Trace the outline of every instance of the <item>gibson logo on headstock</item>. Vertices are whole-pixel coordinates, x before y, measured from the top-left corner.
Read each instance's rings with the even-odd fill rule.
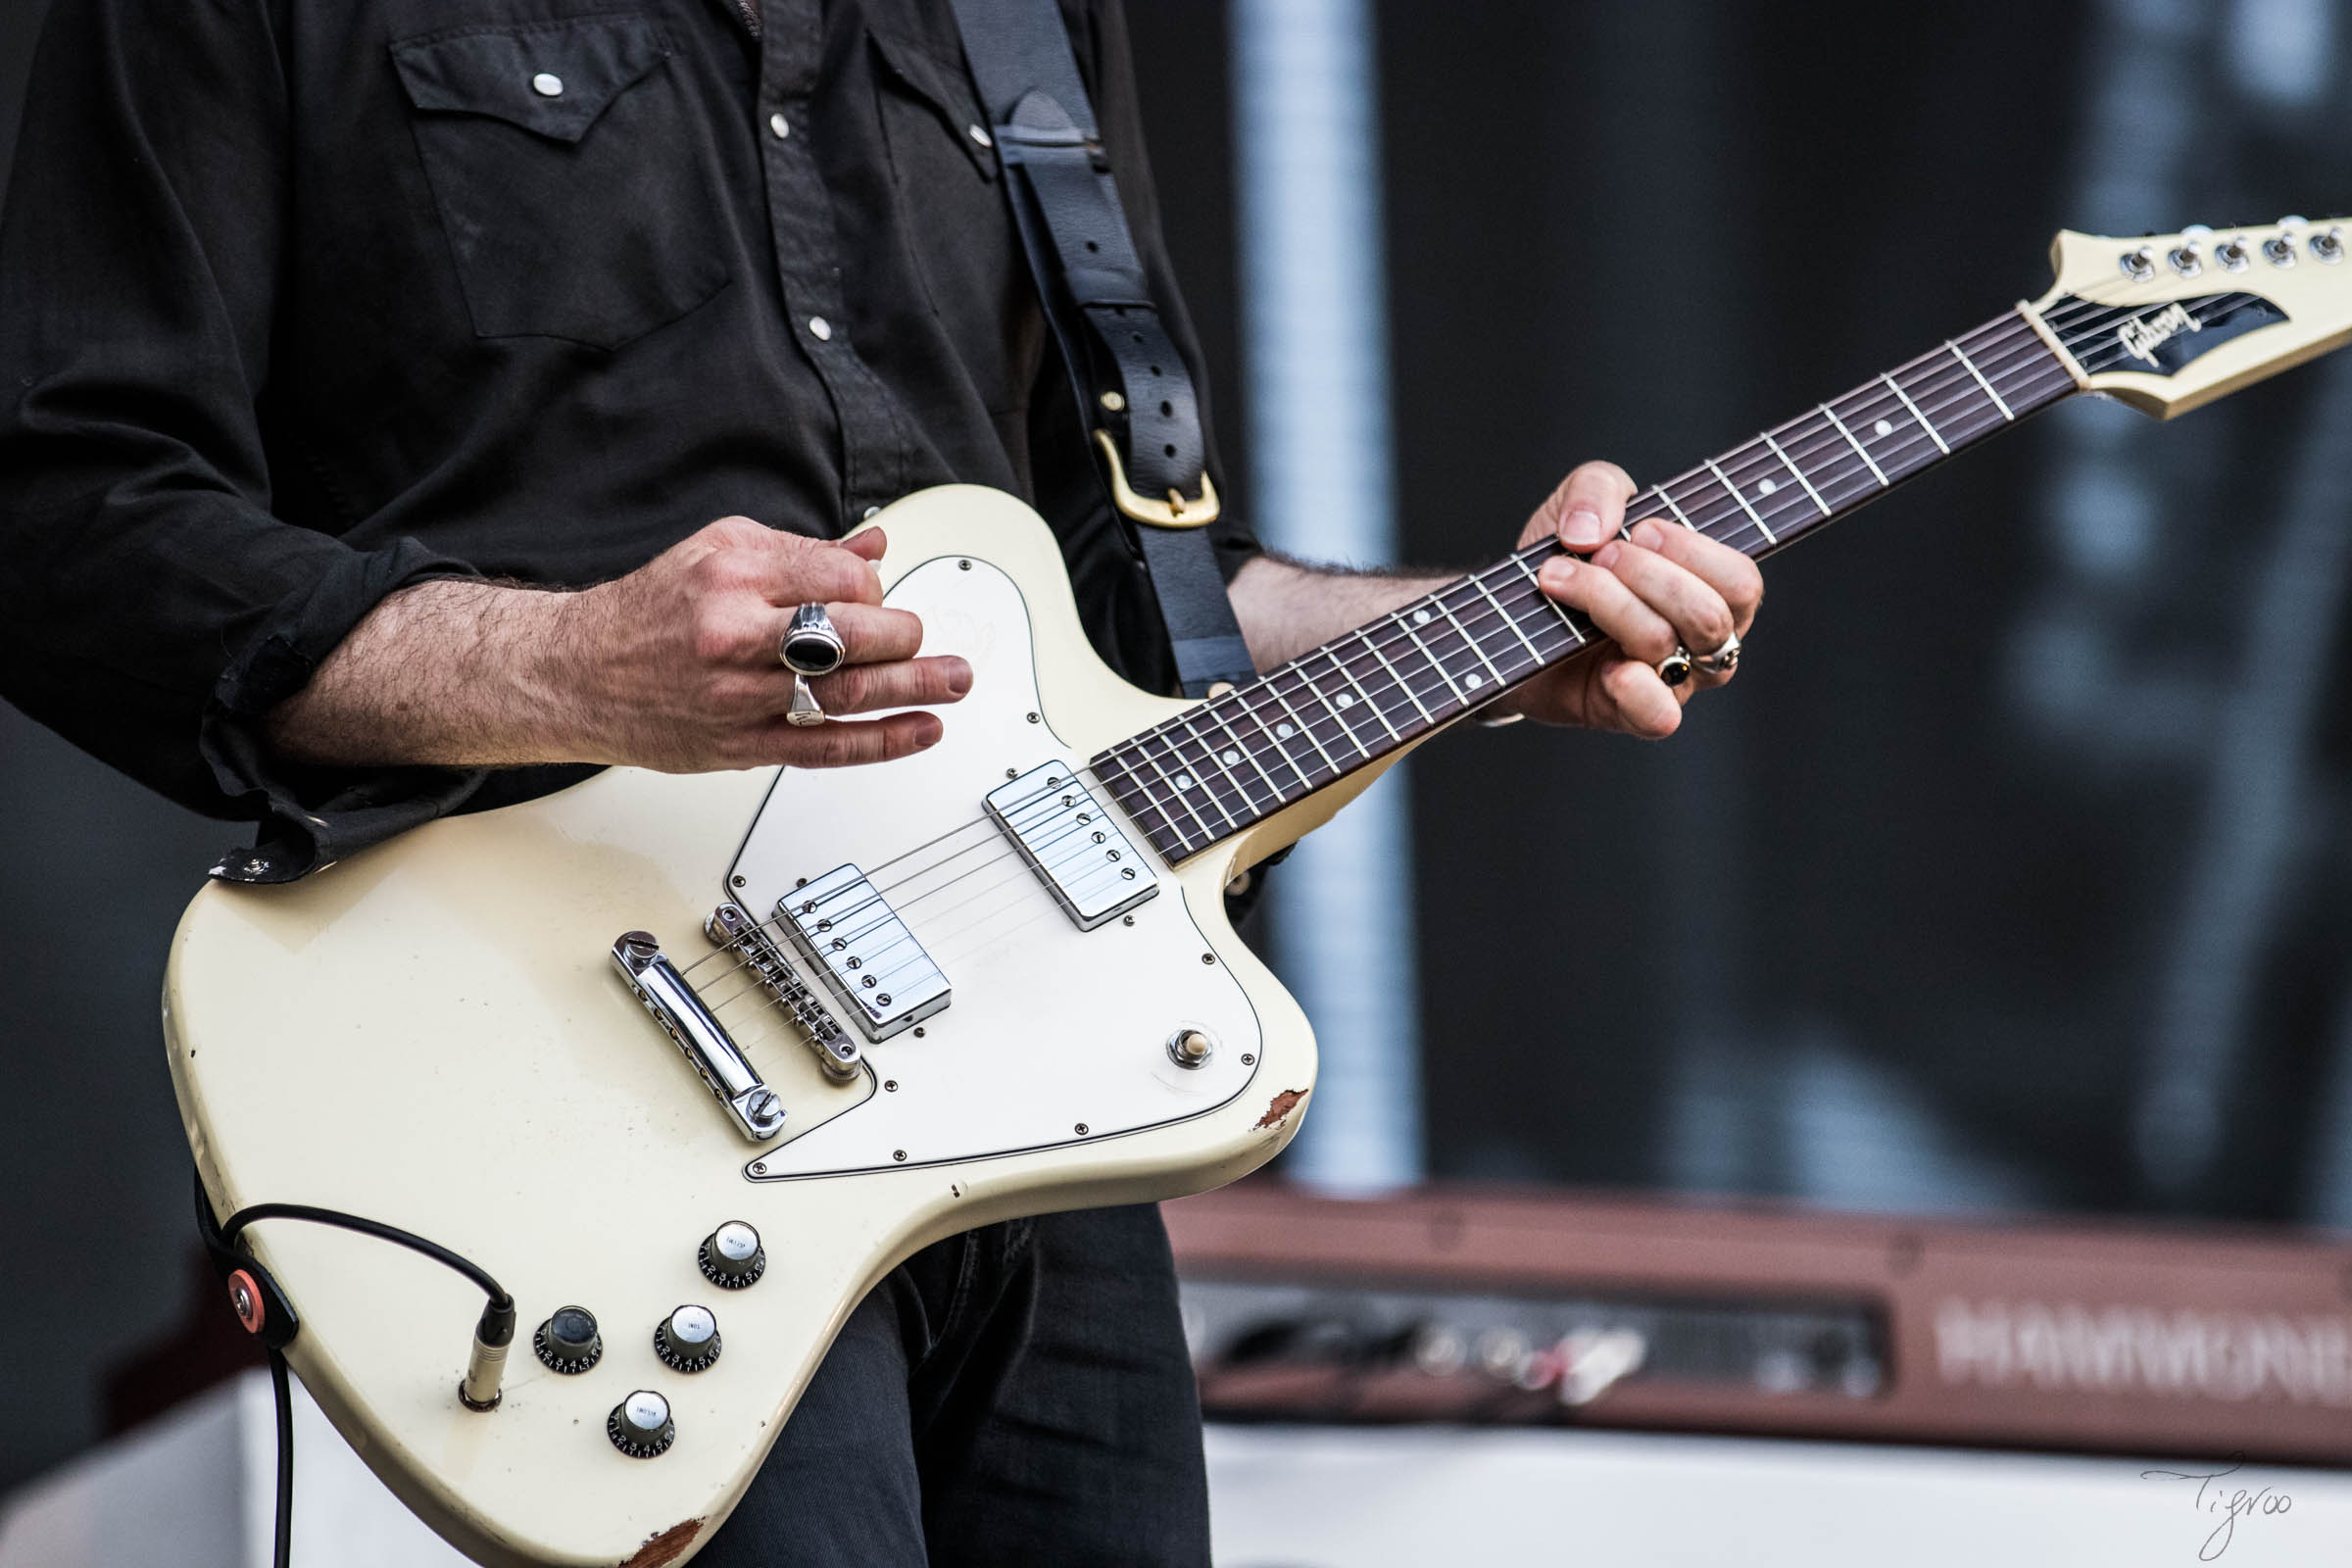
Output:
[[[2116,331],[2117,341],[2127,352],[2152,366],[2160,364],[2156,350],[2181,333],[2201,331],[2203,325],[2180,305],[2177,303],[2151,315],[2127,320]]]

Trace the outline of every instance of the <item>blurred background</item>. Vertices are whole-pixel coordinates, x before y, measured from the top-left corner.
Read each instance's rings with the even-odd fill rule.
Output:
[[[1327,1081],[1282,1175],[1329,1193],[1478,1181],[1914,1215],[2352,1226],[2352,708],[2344,677],[2352,577],[2352,357],[2339,355],[2162,428],[2116,406],[2074,401],[1769,565],[1770,600],[1739,680],[1662,745],[1518,726],[1432,746],[1275,874],[1258,935],[1320,1026]],[[2352,210],[2352,6],[2333,0],[1980,0],[1967,6],[1249,0],[1130,4],[1164,218],[1207,349],[1229,493],[1271,543],[1306,556],[1466,565],[1494,557],[1570,466],[1597,456],[1660,479],[2043,291],[2055,229],[2127,234]],[[44,1291],[0,1293],[12,1387],[56,1413],[61,1432],[0,1421],[0,1492],[102,1433],[106,1372],[173,1329],[188,1292],[188,1164],[163,1062],[155,1001],[172,919],[233,829],[179,813],[0,707],[0,1059],[6,1070],[0,1257],[43,1261]],[[0,4],[0,170],[40,5]]]

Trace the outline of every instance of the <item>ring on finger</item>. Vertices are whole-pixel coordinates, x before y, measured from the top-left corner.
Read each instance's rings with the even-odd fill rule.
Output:
[[[837,669],[846,659],[846,645],[822,603],[806,603],[796,608],[778,642],[778,660],[800,677],[823,676]],[[795,711],[800,708],[800,695],[796,686]]]
[[[1736,632],[1729,635],[1721,646],[1710,653],[1694,657],[1691,662],[1697,670],[1712,675],[1730,675],[1739,665],[1743,644]]]
[[[1678,687],[1690,679],[1695,662],[1687,647],[1678,643],[1671,653],[1653,666],[1663,683],[1670,688]]]

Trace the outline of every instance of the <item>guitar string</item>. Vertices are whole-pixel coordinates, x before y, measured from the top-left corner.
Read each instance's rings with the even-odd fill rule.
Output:
[[[1963,382],[1974,382],[1975,376],[1956,365],[1951,370],[1942,370],[1940,367],[1936,386],[1924,382],[1913,390],[1933,400],[1932,407],[1934,413],[1944,413],[1957,400],[1936,396],[1938,392],[1949,390],[1966,390]],[[1444,604],[1444,596],[1451,592],[1472,586],[1470,578],[1463,578],[1443,586],[1435,596],[1440,598],[1441,607],[1446,610],[1450,617],[1456,620],[1466,634],[1473,626],[1498,615],[1516,619],[1506,609],[1483,611],[1475,614],[1467,621],[1451,614],[1451,607]],[[881,894],[891,889],[901,888],[946,863],[976,849],[985,848],[992,840],[984,839],[977,844],[964,849],[896,880],[888,885],[888,889],[877,888],[877,899],[868,903],[879,902]],[[1000,855],[990,861],[985,861],[912,900],[905,901],[900,912],[904,916],[905,910],[909,909],[915,905],[936,896],[956,884],[963,881],[988,865],[1012,858],[1006,855]],[[1390,640],[1385,646],[1393,649],[1410,641],[1444,672],[1443,662],[1434,654],[1419,645],[1419,639],[1409,630],[1404,629],[1396,612],[1392,612],[1391,616],[1383,618],[1395,621],[1398,636]],[[2012,329],[2025,326],[2022,318],[2011,316],[1998,318],[1966,334],[1954,341],[1964,341],[1980,338],[1990,332]],[[1702,524],[1694,524],[1699,530],[1710,533],[1723,522],[1732,520],[1745,509],[1739,506],[1737,498],[1727,495],[1723,499],[1734,504],[1728,508],[1707,515],[1707,520]],[[2005,380],[2016,357],[2015,353],[2003,352],[1998,360],[1984,355],[1984,362],[1977,367],[1981,370],[1990,370],[1992,374],[2001,375]],[[1268,785],[1272,787],[1272,775],[1268,774],[1256,759],[1270,754],[1282,757],[1286,765],[1298,770],[1296,760],[1278,748],[1270,746],[1252,755],[1252,762]],[[1001,880],[972,894],[961,903],[945,910],[933,910],[929,917],[935,920],[965,906],[1009,879]],[[1179,772],[1196,765],[1186,762],[1179,745],[1171,743],[1165,731],[1167,727],[1163,726],[1157,737],[1161,739],[1170,756],[1179,765]],[[1211,808],[1227,818],[1229,823],[1234,823],[1233,830],[1237,831],[1248,823],[1236,822],[1232,814],[1215,797],[1214,792],[1203,790],[1203,794],[1208,797]],[[1239,780],[1237,776],[1234,781],[1236,785],[1235,793],[1246,808],[1263,814],[1264,808],[1250,799],[1247,790],[1240,787]],[[1510,609],[1535,609],[1544,598],[1540,594],[1532,597],[1520,592],[1513,595],[1516,604]],[[1824,440],[1803,449],[1803,457],[1796,460],[1818,456],[1823,450],[1836,450],[1836,443]],[[951,830],[932,842],[937,842],[973,828],[993,825],[983,818],[965,824],[959,828]],[[2015,346],[2024,349],[2038,349],[2047,354],[2047,346],[2039,342],[2038,335],[2034,334],[2032,342],[2027,342],[2021,337]],[[1336,721],[1339,734],[1346,738],[1348,744],[1356,745],[1359,752],[1365,750],[1354,741],[1352,733],[1348,732],[1344,721]],[[1918,431],[1915,424],[1915,432],[1897,445],[1905,451],[1920,445],[1918,435],[1925,432]],[[1194,745],[1201,746],[1204,756],[1215,748],[1196,732],[1188,737]],[[1016,804],[1016,810],[1058,786],[1051,785]],[[1737,470],[1744,473],[1757,466],[1766,466],[1760,455],[1756,462],[1734,465]],[[843,940],[854,940],[889,917],[887,911],[866,927]],[[1259,709],[1255,702],[1249,702],[1245,707],[1252,718],[1262,719],[1266,716]],[[1533,675],[1535,670],[1527,670],[1520,676],[1511,677],[1497,690],[1497,694],[1516,684],[1518,679]],[[1208,828],[1208,819],[1202,816],[1187,803],[1186,808],[1204,830]],[[1923,363],[1932,358],[1940,358],[1944,351],[1939,350],[1919,357],[1913,364]],[[1889,455],[1889,461],[1899,463],[1905,460],[1901,457],[1890,455],[1897,449],[1881,447],[1882,454]],[[1811,416],[1800,416],[1798,420],[1788,421],[1775,429],[1786,430],[1794,424],[1809,419]],[[1662,493],[1680,480],[1678,478],[1650,488]],[[1874,394],[1869,407],[1874,407],[1886,401],[1885,393]],[[903,964],[891,970],[880,971],[879,979],[899,972],[906,965]],[[842,918],[853,917],[858,910],[863,908],[866,905],[860,904],[845,913]],[[1732,531],[1735,535],[1753,525],[1752,521],[1740,524]],[[1315,787],[1315,782],[1300,770],[1299,777],[1311,788]],[[1163,807],[1160,813],[1174,826],[1176,820]],[[1229,727],[1229,738],[1238,738],[1244,741],[1244,749],[1248,750],[1248,736],[1234,736]],[[1838,483],[1838,479],[1825,473],[1822,481],[1834,485]],[[1757,441],[1752,440],[1740,450],[1743,451],[1756,447]],[[1336,667],[1347,668],[1335,655],[1332,662]],[[1375,642],[1368,642],[1368,649],[1379,649],[1385,645]],[[1352,769],[1340,767],[1334,774],[1335,778]],[[1096,778],[1097,787],[1109,788],[1105,781]],[[952,940],[956,933],[951,933],[941,939],[936,937],[933,941]],[[1360,640],[1369,628],[1357,628],[1357,635]],[[699,961],[697,965],[720,955],[715,953]],[[1690,470],[1683,477],[1693,477],[1698,470]],[[1314,721],[1308,719],[1307,724],[1310,736]],[[2025,389],[2030,393],[2040,389],[2029,386]],[[1851,401],[1854,395],[1849,393],[1846,398],[1838,401]],[[1269,691],[1268,695],[1275,696],[1279,701],[1279,692]],[[1309,690],[1313,689],[1311,679],[1305,683]],[[1114,749],[1114,757],[1117,751],[1129,749],[1124,746]],[[2012,395],[2016,395],[2020,389],[2012,386]],[[1269,672],[1270,676],[1284,672],[1278,670]],[[1151,760],[1147,753],[1143,759],[1149,763]],[[1188,712],[1184,717],[1189,718],[1197,715]],[[893,859],[904,859],[907,855],[903,855]],[[866,885],[872,885],[869,872]],[[1072,769],[1091,773],[1091,769]],[[1978,387],[1977,392],[1981,396],[1984,388]],[[910,963],[918,960],[910,957],[906,962]],[[1165,769],[1157,769],[1157,764],[1153,763],[1154,768],[1164,773]],[[1314,652],[1328,653],[1328,648]],[[1909,367],[1897,367],[1898,371]],[[1381,706],[1375,702],[1374,706],[1377,710]],[[1325,752],[1325,758],[1329,760],[1329,753]],[[1183,836],[1189,841],[1190,834]],[[1277,801],[1281,798],[1278,790]],[[1145,737],[1137,737],[1138,742]],[[1156,808],[1160,803],[1153,802]],[[907,854],[917,853],[910,850]],[[1208,842],[1214,842],[1213,836]],[[1369,755],[1364,760],[1369,760]],[[1137,750],[1143,749],[1138,745]],[[1019,854],[1014,850],[1013,855]],[[1826,435],[1826,428],[1822,433]],[[1881,488],[1892,487],[1888,485]],[[1850,468],[1850,460],[1847,465]]]
[[[913,905],[937,896],[946,891],[948,887],[963,881],[987,865],[1010,858],[1006,856],[1000,855],[995,860],[983,862],[981,866],[974,867],[924,894],[919,896],[914,900],[905,901],[901,912],[911,908]],[[959,904],[943,910],[935,910],[930,913],[929,918],[936,920],[954,912],[957,909],[964,907],[982,898],[995,887],[1004,885],[1002,880],[968,896]],[[2004,355],[1999,361],[1992,361],[1987,358],[1987,364],[1979,366],[1980,369],[1990,368],[1995,373],[2001,374],[2005,377],[2015,355]],[[1194,766],[1183,756],[1180,747],[1174,744],[1168,744],[1167,749],[1171,757],[1179,765],[1180,773],[1185,767]],[[937,868],[942,862],[934,862],[933,866],[909,874],[889,885],[894,888],[902,887],[911,882],[920,875],[927,874],[928,870]],[[1710,515],[1707,522],[1704,526],[1710,530],[1724,521],[1731,520],[1734,514],[1732,510],[1728,510],[1718,514]],[[839,939],[845,941],[853,941],[881,923],[889,917],[887,911],[867,926],[844,939]],[[1248,809],[1258,809],[1258,804],[1249,799],[1248,791],[1238,788],[1238,777],[1236,795]],[[1235,822],[1231,812],[1225,808],[1222,803],[1216,801],[1211,793],[1210,800],[1211,808],[1227,818],[1229,822]],[[2006,327],[2013,323],[2020,326],[2024,324],[2021,318],[2005,318],[1989,325],[1995,329]],[[956,932],[946,933],[931,940],[935,945],[941,942],[951,941],[963,930],[969,929],[968,923],[967,926],[958,928]],[[1189,737],[1194,744],[1201,746],[1205,752],[1213,748],[1200,736],[1196,733]],[[1455,583],[1447,585],[1441,593],[1456,591],[1463,587],[1469,586],[1466,578]],[[1935,400],[1934,406],[1936,412],[1941,413],[1948,407],[1951,400],[1938,398]],[[1513,596],[1519,603],[1519,608],[1532,608],[1532,602],[1523,594]],[[1402,631],[1401,624],[1398,628],[1402,635],[1398,638],[1392,641],[1391,646],[1406,640],[1414,640],[1411,633]],[[878,971],[878,979],[886,978],[904,968],[906,964],[903,964],[895,969]],[[1943,379],[1948,386],[1959,386],[1960,376],[1947,374]],[[1207,819],[1199,815],[1198,811],[1193,809],[1188,803],[1187,809],[1192,810],[1196,820],[1200,822],[1204,829],[1207,827]],[[1916,435],[1900,444],[1906,448],[1918,445]],[[1262,717],[1254,704],[1248,705],[1253,717]],[[865,905],[855,906],[843,918],[851,917]],[[1811,450],[1807,455],[1817,455],[1821,447],[1828,447],[1830,443],[1825,442]],[[1300,775],[1302,781],[1313,787],[1315,781],[1307,778],[1302,771]],[[1980,327],[1976,333],[1968,335],[1972,337],[1981,336],[1988,329]],[[919,957],[911,957],[905,961],[908,964],[921,960]],[[1271,784],[1271,776],[1264,773],[1261,766],[1261,777],[1265,777],[1268,783]],[[2040,347],[2037,336],[2033,345],[2020,345],[2027,347]],[[1346,727],[1343,721],[1337,726],[1342,733],[1346,733]],[[2025,389],[2030,393],[2040,389],[2030,385]],[[1514,676],[1505,684],[1515,684],[1519,676]],[[2014,386],[2010,388],[2012,395],[2018,394],[2019,388]],[[1835,484],[1837,480],[1825,476],[1825,482]],[[1479,621],[1490,617],[1483,614],[1474,618]],[[988,825],[984,822],[972,824],[966,824],[966,828],[976,825]],[[1051,789],[1058,786],[1048,786],[1047,790],[1039,793],[1050,793]],[[970,849],[957,852],[958,855],[970,853]],[[1333,775],[1338,777],[1340,772],[1344,772],[1350,769],[1341,769]],[[1352,735],[1348,736],[1349,744],[1354,744]],[[1534,671],[1530,670],[1521,673],[1525,675],[1532,675]],[[937,962],[937,955],[931,955],[932,961]],[[1266,748],[1267,752],[1278,751],[1278,748]],[[984,847],[989,841],[984,840],[981,845],[973,848]],[[1467,630],[1471,622],[1464,622],[1464,629]],[[1505,613],[1499,610],[1492,612],[1497,614]],[[1246,824],[1235,823],[1236,831],[1241,826]],[[1934,397],[1934,392],[1928,392],[1927,396]],[[1896,458],[1891,461],[1901,462],[1901,458]],[[1310,730],[1314,721],[1308,721]],[[1741,465],[1743,470],[1750,466]],[[1433,655],[1433,662],[1439,662]],[[1167,738],[1163,733],[1162,739],[1166,742]],[[1147,762],[1151,760],[1147,755],[1145,759]],[[1926,391],[1925,383],[1920,390]],[[956,857],[950,857],[946,858],[951,860]],[[1747,445],[1751,447],[1756,444],[1751,442]],[[1102,784],[1102,780],[1097,779],[1098,784]],[[1883,452],[1892,449],[1882,448]],[[1974,376],[1969,374],[1969,379],[1973,380]],[[1334,662],[1336,666],[1338,662],[1335,657]],[[1325,753],[1327,760],[1329,760],[1329,754]],[[1440,668],[1443,669],[1443,665],[1440,662]],[[1173,823],[1173,817],[1168,818]],[[1961,374],[1968,374],[1964,370]],[[1727,496],[1726,500],[1733,499]],[[1736,528],[1735,532],[1741,530]],[[1542,596],[1536,596],[1539,600]],[[943,838],[950,835],[942,835]],[[1168,814],[1163,811],[1163,815]]]
[[[1930,408],[1934,414],[1943,413],[1961,400],[1937,395],[1947,391],[1957,391],[1965,395],[1981,373],[1985,380],[2006,379],[2014,367],[2020,352],[2048,354],[2048,347],[2020,315],[2011,314],[1983,324],[1952,340],[1953,345],[1969,343],[1981,349],[1977,356],[1955,355],[1953,367],[1946,368],[1939,363],[1934,377],[1911,388],[1916,400],[1922,395],[1933,400]],[[1819,438],[1794,448],[1785,444],[1778,453],[1771,452],[1773,442],[1766,438],[1790,430],[1796,426],[1813,424],[1817,416],[1824,415],[1831,405],[1826,404],[1773,428],[1716,461],[1715,467],[1725,470],[1727,480],[1732,473],[1750,474],[1759,469],[1782,467],[1788,469],[1793,476],[1812,467],[1811,461],[1826,452],[1837,453],[1841,443],[1851,447],[1852,439],[1840,430],[1836,439],[1829,438],[1835,423],[1825,418],[1812,433]],[[1446,596],[1460,589],[1477,587],[1474,574],[1441,586],[1430,597],[1438,599],[1441,608],[1462,632],[1465,651],[1478,652],[1477,644],[1469,637],[1470,629],[1495,617],[1516,619],[1511,610],[1537,608],[1543,596],[1528,597],[1515,592],[1513,605],[1499,608],[1482,608],[1466,618],[1453,612],[1453,607],[1445,603]],[[1142,754],[1143,760],[1164,774],[1139,743],[1148,738],[1159,739],[1169,756],[1178,765],[1179,772],[1200,770],[1184,758],[1181,743],[1174,741],[1169,731],[1176,722],[1184,722],[1189,732],[1191,723],[1200,716],[1199,710],[1195,710],[1112,749],[1112,755],[1131,748]],[[1737,495],[1726,494],[1721,499],[1733,504],[1706,514],[1704,523],[1693,521],[1693,529],[1715,537],[1714,530],[1727,521],[1737,524],[1723,538],[1729,539],[1759,525],[1754,519],[1739,520],[1747,510]],[[1374,642],[1366,635],[1377,622],[1356,629],[1354,639],[1365,643],[1367,652],[1400,647],[1409,642],[1445,674],[1443,660],[1423,645],[1415,634],[1401,625],[1400,611],[1382,618],[1394,622],[1398,635],[1384,643]],[[2083,318],[2103,312],[2129,317],[2145,308],[2106,306],[2093,302],[2079,302],[2074,307],[2046,314],[2042,320],[2054,330],[2060,327],[2073,327]],[[1289,753],[1274,745],[1251,753],[1248,744],[1250,737],[1235,732],[1227,722],[1228,738],[1243,741],[1243,751],[1250,753],[1251,762],[1269,787],[1273,787],[1272,777],[1259,763],[1258,759],[1271,755],[1280,758],[1286,767],[1298,772],[1309,789],[1321,787],[1303,771]],[[898,879],[884,887],[877,886],[877,899],[891,889],[901,888],[961,856],[986,847],[992,841],[985,838],[977,843]],[[1327,720],[1334,724],[1337,738],[1364,754],[1362,760],[1369,761],[1372,756],[1356,740],[1344,721],[1329,713],[1301,721],[1311,743],[1322,749],[1311,734],[1315,723]],[[990,864],[1018,857],[1016,850],[976,866],[906,903],[900,912],[940,894]],[[1878,390],[1877,384],[1869,384],[1833,402],[1851,405],[1858,398],[1865,400],[1859,417],[1868,417],[1868,410],[1887,403],[1887,394]],[[1836,465],[1843,472],[1835,472],[1825,467],[1820,473],[1821,483],[1836,487],[1846,479],[1859,477],[1850,470],[1861,454],[1839,455]],[[1292,662],[1298,665],[1318,655],[1330,658],[1335,669],[1353,675],[1352,661],[1359,656],[1352,653],[1345,662],[1326,645]],[[1305,689],[1322,695],[1300,669],[1278,668],[1251,685],[1267,685],[1266,695],[1280,701],[1281,693],[1271,685],[1271,677],[1287,672],[1299,675]],[[1238,776],[1234,776],[1234,795],[1248,812],[1257,813],[1250,820],[1261,819],[1268,808],[1251,799],[1248,790],[1242,787]],[[1004,883],[1003,879],[973,893],[963,901],[943,910],[933,910],[928,918],[936,920],[966,906]],[[1246,821],[1237,821],[1212,790],[1203,786],[1200,791],[1212,808],[1234,825],[1229,831],[1238,831],[1250,824]],[[2030,397],[2044,389],[2032,383],[2046,377],[2050,368],[2059,368],[2054,356],[2050,356],[2051,365],[2031,375],[2024,387],[2012,386],[2007,389],[2015,397],[2022,391]],[[1948,347],[1931,351],[1887,373],[1890,377],[1932,360],[1940,361],[1952,350]],[[1883,457],[1919,446],[1920,420],[1913,418],[1914,433],[1892,447],[1881,446],[1880,451]],[[1677,484],[1698,477],[1700,470],[1692,469],[1650,488],[1642,493],[1655,493],[1662,497]],[[927,843],[937,843],[976,828],[994,826],[987,818],[980,818],[940,835]],[[1013,804],[1010,809],[1016,812],[1060,785],[1050,785]],[[1211,754],[1216,748],[1204,737],[1193,731],[1185,738],[1201,749],[1203,756]],[[1505,679],[1495,692],[1498,696],[1522,679],[1531,677],[1539,671],[1531,669]],[[1254,699],[1242,705],[1250,717],[1262,721],[1268,716]],[[1173,829],[1177,820],[1159,802],[1152,802],[1151,808],[1156,808]],[[1186,808],[1205,831],[1208,827],[1208,820],[1186,802]],[[2106,362],[2119,362],[2125,352],[2120,347],[2106,351]],[[1793,497],[1788,507],[1773,502],[1773,515],[1781,518],[1793,503]],[[924,846],[918,846],[882,864],[889,865],[919,852]],[[2241,294],[2215,296],[2212,303],[2216,305],[2245,297]],[[963,930],[970,929],[969,925],[934,939],[934,942],[951,941]],[[1332,779],[1345,775],[1360,763],[1337,767]],[[1846,507],[1828,510],[1819,521],[1830,520]],[[1096,787],[1107,790],[1111,785],[1100,776],[1094,778]],[[1124,768],[1131,782],[1142,782],[1129,766]],[[1073,773],[1093,776],[1093,768],[1073,768]],[[715,952],[697,961],[696,967],[722,954]],[[1078,829],[1074,828],[1047,843],[1057,843]],[[1323,754],[1327,765],[1337,762],[1326,750]],[[1774,539],[1775,530],[1760,529],[1769,540]],[[1285,803],[1278,787],[1275,808]],[[1878,485],[1881,490],[1891,488],[1894,480]],[[1889,460],[1898,464],[1906,460],[1900,456],[1889,456]],[[871,930],[886,914],[860,931]],[[1742,460],[1738,456],[1741,453],[1753,453],[1753,457]],[[866,885],[874,885],[870,873],[866,873]],[[848,913],[853,915],[865,905],[858,905]],[[1982,340],[1991,336],[1995,341],[1989,346]],[[1230,833],[1211,836],[1209,843]],[[881,972],[886,976],[900,971],[894,969]],[[1985,389],[1980,385],[1975,390],[1981,396]],[[1184,834],[1181,841],[1189,842],[1190,834]],[[1479,593],[1480,598],[1487,597],[1487,591]],[[1348,639],[1334,639],[1335,644]],[[2078,363],[2083,363],[2078,354]],[[1761,442],[1763,450],[1757,450]]]

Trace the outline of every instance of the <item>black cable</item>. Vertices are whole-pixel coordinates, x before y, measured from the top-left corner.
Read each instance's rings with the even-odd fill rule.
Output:
[[[513,1298],[485,1270],[456,1252],[397,1227],[335,1210],[298,1204],[261,1202],[237,1211],[220,1227],[220,1242],[230,1249],[248,1225],[266,1219],[291,1219],[344,1229],[401,1246],[441,1263],[474,1282],[489,1298],[482,1322],[486,1327],[499,1317],[505,1320],[505,1333],[512,1334]],[[271,1348],[268,1353],[275,1406],[277,1453],[273,1568],[290,1568],[293,1464],[292,1407],[287,1363],[281,1350]],[[199,1183],[200,1219],[211,1216]],[[506,1344],[504,1336],[493,1343]]]
[[[287,1364],[281,1351],[270,1349],[269,1361],[274,1398],[277,1447],[275,1521],[273,1568],[290,1568],[290,1552],[293,1468],[294,1464],[291,1401]]]
[[[396,1227],[334,1210],[291,1203],[258,1203],[237,1211],[221,1225],[221,1240],[231,1246],[250,1223],[275,1218],[299,1220],[346,1229],[407,1248],[460,1272],[484,1291],[494,1307],[512,1307],[512,1298],[486,1271],[459,1254],[412,1233]]]

